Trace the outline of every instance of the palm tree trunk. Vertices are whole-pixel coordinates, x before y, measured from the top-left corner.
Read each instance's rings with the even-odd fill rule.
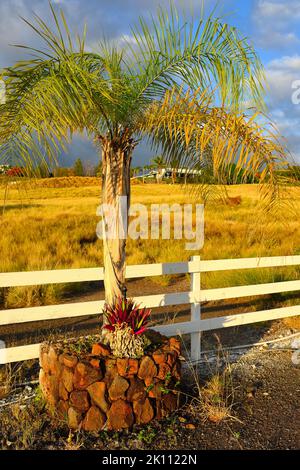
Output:
[[[175,184],[176,178],[176,171],[172,170],[172,184]]]
[[[122,287],[125,281],[126,240],[127,238],[128,213],[130,204],[130,168],[134,144],[131,138],[125,141],[120,138],[112,139],[101,137],[102,157],[103,164],[102,175],[102,203],[109,205],[116,215],[114,231],[114,237],[108,236],[105,229],[103,231],[104,284],[105,288],[105,299],[108,304],[112,304],[116,298],[122,295]],[[103,215],[104,228],[109,223],[109,213],[107,217]],[[121,202],[120,196],[123,196],[123,201]]]

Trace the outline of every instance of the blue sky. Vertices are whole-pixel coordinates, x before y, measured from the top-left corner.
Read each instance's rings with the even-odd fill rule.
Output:
[[[273,118],[281,133],[286,138],[288,147],[300,164],[300,106],[291,102],[293,80],[300,80],[300,0],[225,0],[218,2],[217,12],[225,17],[225,21],[238,27],[243,34],[249,38],[258,52],[265,67],[269,89],[266,97],[269,115]],[[70,25],[80,31],[85,21],[88,28],[88,44],[91,49],[96,49],[98,40],[105,34],[108,39],[121,40],[122,36],[131,34],[129,26],[136,22],[138,16],[154,13],[157,5],[167,5],[169,0],[54,0],[53,3],[63,7]],[[26,27],[18,16],[23,16],[31,20],[33,10],[47,20],[49,16],[48,0],[0,0],[0,69],[22,58],[21,51],[9,45],[19,43],[37,46],[39,42],[31,30]],[[80,136],[76,136],[67,155],[62,156],[66,165],[70,164],[77,157],[94,162],[98,161],[96,151],[90,143]],[[151,156],[151,151],[142,143],[135,151],[134,164],[142,164],[147,162]],[[200,11],[202,0],[185,0],[185,5],[191,4],[195,12]],[[205,9],[210,10],[217,3],[213,0],[204,0]],[[182,2],[175,0],[179,6]]]

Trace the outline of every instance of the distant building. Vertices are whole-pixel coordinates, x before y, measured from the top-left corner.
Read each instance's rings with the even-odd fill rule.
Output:
[[[143,174],[136,176],[135,176],[131,179],[146,178],[155,178],[159,175],[160,179],[169,178],[173,176],[177,178],[185,178],[188,176],[199,176],[203,173],[202,172],[201,170],[195,170],[184,168],[163,168],[159,169],[153,169]]]

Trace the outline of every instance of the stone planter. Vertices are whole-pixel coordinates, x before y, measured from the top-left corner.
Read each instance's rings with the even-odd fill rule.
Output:
[[[109,348],[97,342],[85,344],[82,352],[79,341],[71,343],[42,343],[40,351],[40,386],[50,411],[66,421],[71,429],[82,429],[87,431],[118,430],[131,427],[134,423],[139,424],[149,423],[154,418],[160,419],[177,409],[179,401],[179,386],[181,377],[180,342],[177,338],[167,338],[155,334],[156,341],[141,359],[125,359],[112,356]]]

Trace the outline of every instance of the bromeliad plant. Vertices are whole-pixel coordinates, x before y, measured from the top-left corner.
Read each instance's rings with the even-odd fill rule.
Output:
[[[106,304],[104,310],[104,316],[107,322],[107,323],[104,327],[108,332],[105,336],[109,344],[113,354],[117,357],[134,358],[138,358],[143,355],[147,340],[144,334],[147,329],[151,310],[146,308],[142,308],[131,299],[127,299],[126,297],[118,297],[116,301],[112,304]]]
[[[147,328],[148,323],[151,310],[146,308],[142,308],[131,299],[123,298],[119,297],[116,301],[112,306],[106,304],[105,311],[105,316],[108,323],[104,326],[107,330],[114,332],[117,326],[127,326],[131,327],[132,334],[139,335],[145,332]]]

